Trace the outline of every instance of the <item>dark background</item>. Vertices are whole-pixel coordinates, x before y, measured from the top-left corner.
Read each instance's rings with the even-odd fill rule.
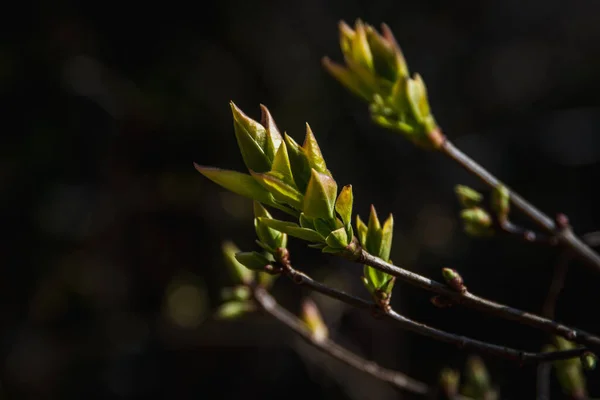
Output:
[[[371,124],[365,106],[323,71],[320,60],[324,54],[341,61],[336,23],[361,18],[374,26],[386,21],[402,46],[410,67],[424,76],[436,119],[456,144],[547,213],[566,212],[578,234],[596,230],[600,222],[595,191],[599,173],[600,3],[596,1],[521,0],[489,1],[320,1],[284,2],[224,0],[185,3],[44,2],[3,5],[0,63],[3,121],[0,149],[1,226],[5,232],[0,242],[1,356],[0,399],[13,399],[212,398],[281,398],[376,399],[411,398],[316,353],[267,316],[254,315],[235,322],[215,322],[210,315],[220,303],[219,290],[230,283],[221,258],[220,243],[231,238],[243,249],[254,250],[251,202],[226,192],[197,173],[191,162],[244,170],[236,145],[228,102],[232,100],[250,116],[259,119],[259,103],[267,104],[280,128],[300,142],[308,120],[339,186],[353,183],[356,211],[366,219],[371,202],[383,217],[395,213],[394,262],[438,280],[443,265],[459,269],[472,292],[534,312],[540,312],[559,251],[510,239],[474,240],[462,233],[452,186],[458,183],[484,187],[440,154],[421,152],[403,139]],[[462,369],[466,354],[450,346],[405,332],[391,324],[316,296],[335,339],[366,357],[432,384],[444,365]],[[541,332],[460,308],[442,310],[432,307],[426,292],[398,283],[392,304],[411,318],[454,332],[536,352],[547,339]],[[558,320],[600,333],[597,315],[599,274],[574,261],[556,309]],[[291,242],[295,266],[355,294],[368,295],[359,280],[360,267]],[[506,399],[535,397],[535,369],[485,357],[494,379]],[[282,279],[273,290],[284,305],[296,313],[301,296],[311,294]],[[588,375],[591,392],[600,395],[598,372]]]

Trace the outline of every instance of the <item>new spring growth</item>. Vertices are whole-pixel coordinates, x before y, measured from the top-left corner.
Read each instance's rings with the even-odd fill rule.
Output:
[[[360,243],[365,250],[371,254],[391,263],[390,256],[393,234],[393,217],[391,213],[382,226],[380,222],[374,206],[371,207],[368,225],[363,222],[357,214],[356,220],[356,226]],[[388,308],[395,280],[395,277],[364,264],[362,280],[365,286],[379,306]]]
[[[510,194],[508,189],[503,185],[495,186],[492,192],[491,205],[492,210],[496,213],[497,219],[500,221],[505,221],[508,219],[508,215],[510,211]]]
[[[491,217],[487,211],[479,207],[471,207],[473,208],[463,209],[460,214],[463,224],[464,231],[469,235],[477,237],[485,237],[493,235],[494,231],[492,226],[493,222]]]
[[[298,222],[274,220],[261,205],[255,205],[256,216],[255,223],[259,245],[269,253],[273,253],[285,238],[274,233],[278,232],[310,242],[312,247],[320,248],[323,252],[336,253],[345,252],[347,247],[351,244],[354,234],[351,224],[352,206],[352,189],[350,185],[343,187],[338,196],[338,186],[327,166],[319,146],[310,126],[306,124],[306,134],[302,147],[287,134],[281,135],[273,118],[266,107],[261,105],[262,118],[260,123],[247,116],[235,104],[231,103],[235,133],[240,151],[250,174],[196,165],[196,169],[205,176],[225,188],[267,206],[277,208],[297,218]],[[250,254],[245,253],[239,257],[248,268],[256,268],[266,261],[259,253]]]
[[[444,138],[430,111],[425,84],[419,74],[410,75],[402,52],[388,25],[382,24],[381,35],[374,27],[357,20],[353,29],[342,21],[339,25],[341,50],[344,57],[345,65],[338,64],[325,57],[323,63],[328,72],[350,91],[368,103],[371,116],[374,122],[385,128],[399,132],[417,145],[427,148],[438,148],[443,144]]]
[[[467,186],[463,185],[455,185],[455,193],[459,202],[463,208],[460,214],[463,225],[463,230],[469,235],[477,237],[488,236],[493,235],[492,219],[488,212],[479,206],[484,198],[482,194]]]
[[[258,202],[254,201],[254,216],[255,214],[254,222],[255,230],[258,238],[256,242],[261,247],[271,254],[274,255],[279,248],[286,248],[287,244],[287,234],[282,233],[267,226],[264,221],[272,218],[271,214]]]
[[[236,259],[235,255],[240,252],[239,248],[231,241],[224,241],[221,247],[224,258],[224,262],[231,277],[235,283],[240,283],[246,285],[248,285],[254,281],[255,277],[255,273],[247,268]]]
[[[237,260],[236,256],[239,252],[238,247],[232,242],[226,241],[222,244],[221,248],[225,264],[232,279],[237,285],[233,287],[224,288],[221,292],[221,296],[225,302],[216,310],[215,317],[219,319],[232,319],[240,316],[247,312],[254,310],[254,306],[250,299],[250,293],[248,286],[257,279],[257,274],[253,271],[248,269],[241,263]]]
[[[466,293],[467,289],[460,274],[456,270],[448,268],[442,268],[442,274],[444,279],[449,286],[455,290],[461,293]]]
[[[301,316],[302,319],[310,331],[314,340],[321,342],[327,339],[329,334],[328,328],[324,322],[316,304],[309,298],[305,298],[302,303]]]
[[[463,185],[455,185],[455,193],[459,201],[463,208],[469,208],[476,207],[482,202],[483,198],[482,194],[467,186]]]

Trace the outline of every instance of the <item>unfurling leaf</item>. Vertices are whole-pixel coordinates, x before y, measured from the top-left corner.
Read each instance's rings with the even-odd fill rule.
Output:
[[[393,235],[393,217],[391,214],[385,222],[382,228],[375,207],[371,205],[370,215],[367,226],[357,215],[357,227],[360,244],[367,252],[384,260],[391,263],[389,259],[390,255]],[[376,301],[385,304],[389,303],[395,280],[393,276],[372,267],[365,265],[363,269],[363,282]]]
[[[275,202],[273,196],[250,175],[231,170],[227,170],[211,167],[200,166],[194,163],[194,167],[203,175],[224,188],[242,196],[250,198],[265,204],[271,205]]]
[[[296,186],[291,168],[291,166],[286,144],[283,142],[279,147],[276,153],[269,175],[273,176],[281,180],[288,185],[294,188],[298,188]]]
[[[314,218],[334,219],[334,209],[337,192],[337,185],[334,179],[329,176],[312,169],[311,177],[304,197],[303,211],[306,216]]]
[[[257,252],[253,251],[254,252],[238,252],[235,256],[237,260],[247,268],[254,271],[264,271],[266,266],[273,262],[267,258],[263,255]]]
[[[284,140],[286,144],[292,172],[296,186],[301,193],[305,192],[310,178],[311,170],[307,156],[303,148],[288,135],[284,133]]]
[[[422,78],[419,74],[414,74],[413,78],[407,80],[406,89],[408,103],[411,108],[414,118],[421,124],[425,124],[430,116],[430,111],[425,84]]]
[[[470,208],[475,207],[479,205],[483,199],[483,195],[469,187],[464,185],[455,185],[455,191],[456,195],[459,201],[464,208]]]
[[[384,223],[382,230],[381,237],[381,241],[379,257],[385,260],[389,260],[391,251],[393,235],[393,227],[394,223],[392,214],[390,214],[388,218]]]
[[[371,52],[367,38],[366,30],[364,25],[362,21],[358,20],[355,25],[355,32],[354,36],[352,40],[352,60],[365,68],[370,71],[374,71],[373,60],[373,56]]]
[[[265,172],[269,170],[273,159],[269,159],[266,153],[267,137],[265,128],[260,124],[247,116],[232,102],[230,102],[234,120],[234,130],[239,147],[243,158],[246,165],[249,170],[253,170],[257,172]]]
[[[330,60],[326,56],[323,60],[323,64],[326,70],[344,86],[357,96],[368,102],[372,101],[374,90],[358,78],[352,70]]]
[[[304,298],[302,305],[302,319],[310,331],[313,337],[317,342],[321,342],[327,339],[329,334],[327,326],[326,326],[316,304],[309,298]]]
[[[248,269],[237,260],[235,255],[240,251],[238,247],[231,241],[226,241],[222,243],[222,251],[227,268],[231,277],[236,283],[249,284],[253,281],[255,276],[254,272]]]
[[[268,211],[258,202],[254,202],[254,216],[255,214],[254,222],[255,230],[257,234],[260,245],[271,254],[274,254],[278,248],[285,248],[287,245],[287,235],[271,228],[261,222],[260,218],[268,219],[272,219],[272,217]]]
[[[266,189],[271,193],[275,200],[286,204],[298,210],[302,210],[303,196],[296,188],[291,186],[280,179],[268,174],[262,173],[257,173],[253,171],[250,171],[253,177]]]
[[[315,220],[312,218],[308,217],[303,213],[301,213],[299,219],[300,225],[302,228],[306,228],[311,230],[315,230]]]
[[[346,227],[351,224],[353,201],[352,185],[347,185],[342,188],[339,194],[335,204],[335,210],[339,215],[343,222]]]
[[[230,301],[221,305],[216,311],[215,316],[218,319],[234,319],[239,317],[247,313],[255,310],[255,305],[251,302],[243,301]]]
[[[296,237],[310,242],[325,243],[325,238],[317,232],[313,230],[305,228],[300,227],[299,225],[292,222],[269,219],[259,218],[260,222],[271,228],[284,233],[288,234],[290,236]]]
[[[326,242],[328,246],[334,249],[344,249],[349,243],[349,239],[347,235],[346,231],[344,227],[338,229],[331,232],[326,238]]]
[[[368,229],[367,225],[363,222],[359,215],[357,213],[356,220],[356,226],[359,240],[362,246],[365,247]]]
[[[381,252],[382,234],[382,230],[381,226],[375,207],[371,204],[370,214],[368,222],[368,228],[366,241],[363,245],[370,254],[380,257]]]
[[[331,177],[331,174],[327,168],[326,163],[322,155],[320,148],[314,135],[308,123],[306,125],[306,134],[304,142],[302,147],[307,157],[310,167],[321,173],[325,174]]]
[[[260,106],[261,110],[261,125],[265,128],[266,132],[267,139],[266,144],[266,148],[265,152],[270,160],[273,160],[277,151],[283,140],[274,120],[271,115],[267,107],[261,104]]]

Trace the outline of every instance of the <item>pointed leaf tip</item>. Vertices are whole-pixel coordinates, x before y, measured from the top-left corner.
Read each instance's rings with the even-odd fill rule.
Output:
[[[327,170],[326,163],[324,159],[321,151],[317,141],[308,123],[306,123],[306,133],[304,142],[302,146],[307,156],[310,167],[315,169],[319,172],[331,176],[330,172]]]
[[[195,163],[194,164],[196,170],[206,177],[224,188],[242,196],[250,198],[265,204],[271,205],[274,203],[272,195],[264,188],[250,175],[230,170],[226,170],[213,167],[201,166]]]
[[[340,216],[342,220],[345,225],[350,225],[351,221],[353,201],[352,185],[345,185],[342,189],[336,201],[335,208],[337,212]]]
[[[311,177],[304,198],[303,210],[306,216],[315,218],[332,219],[334,218],[334,208],[337,195],[337,184],[330,176],[323,174],[312,168]]]

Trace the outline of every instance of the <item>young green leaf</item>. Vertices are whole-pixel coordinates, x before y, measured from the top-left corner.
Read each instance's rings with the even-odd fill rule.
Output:
[[[230,103],[234,119],[234,131],[244,162],[248,169],[260,172],[265,172],[270,169],[271,163],[265,152],[266,140],[266,132],[263,126],[246,115],[232,102]]]
[[[371,267],[365,265],[363,268],[363,274],[373,288],[378,289],[382,288],[387,282],[390,277],[390,275]]]
[[[225,263],[231,277],[237,283],[249,284],[253,281],[255,276],[254,272],[250,270],[243,265],[237,260],[235,255],[240,251],[238,247],[231,241],[226,241],[222,243],[222,252],[224,256]]]
[[[336,201],[335,209],[346,226],[350,224],[352,215],[353,200],[352,185],[345,185],[342,189]]]
[[[333,248],[342,249],[349,245],[349,240],[345,228],[343,227],[333,231],[327,236],[326,241],[327,245]]]
[[[352,59],[369,70],[369,71],[373,71],[373,58],[369,44],[367,39],[366,30],[364,24],[360,20],[355,23],[355,33],[354,37],[352,41]]]
[[[310,167],[316,170],[321,173],[331,176],[330,171],[326,168],[326,163],[322,155],[320,148],[314,135],[308,123],[306,123],[306,134],[304,142],[302,147],[307,157]]]
[[[311,171],[308,158],[303,148],[296,143],[288,134],[284,134],[284,140],[286,144],[292,172],[296,186],[302,194],[305,192],[310,178]]]
[[[373,89],[360,80],[350,69],[332,61],[327,57],[323,57],[323,65],[328,72],[344,86],[357,96],[368,102],[371,101],[374,93]]]
[[[357,213],[356,220],[356,224],[358,236],[360,243],[363,247],[366,247],[366,241],[368,229],[367,225],[363,222],[359,215]]]
[[[260,222],[259,218],[272,219],[270,214],[259,202],[254,202],[254,216],[255,214],[254,222],[255,228],[261,247],[273,254],[278,248],[285,248],[287,244],[287,235],[273,229]]]
[[[412,112],[412,115],[419,124],[424,125],[428,124],[431,116],[425,83],[419,74],[414,74],[413,78],[406,81],[406,93],[409,105]]]
[[[247,268],[251,270],[258,271],[263,271],[266,265],[270,265],[271,261],[263,255],[257,252],[254,251],[250,252],[240,252],[236,253],[235,258],[243,265]]]
[[[277,151],[283,140],[281,135],[267,107],[261,104],[260,106],[261,110],[261,125],[265,128],[267,137],[265,149],[265,153],[270,160],[273,160]]]
[[[315,230],[315,220],[312,218],[308,217],[303,213],[301,213],[299,218],[300,226],[308,229]]]
[[[334,179],[327,175],[320,173],[314,169],[312,169],[311,177],[304,198],[303,211],[308,217],[328,219],[334,219],[334,209],[337,192],[337,185]]]
[[[290,160],[288,154],[287,147],[284,141],[279,147],[276,154],[269,174],[280,179],[285,183],[294,188],[296,188],[291,167]]]
[[[235,171],[203,166],[193,163],[196,170],[209,179],[226,189],[242,196],[247,197],[268,205],[274,205],[274,197],[250,175]]]
[[[255,307],[253,303],[244,301],[230,301],[221,305],[216,311],[215,316],[218,319],[234,319],[239,317],[243,315],[248,312],[254,311]]]
[[[390,81],[391,82],[395,82],[399,75],[396,51],[391,44],[387,41],[371,26],[367,24],[366,29],[366,37],[373,56],[373,60],[375,72],[381,77]]]
[[[312,230],[300,227],[299,225],[292,222],[271,219],[259,218],[260,222],[271,228],[294,237],[295,237],[311,242],[316,242],[325,243],[325,238],[318,233]]]
[[[463,207],[468,208],[474,207],[480,204],[483,198],[482,194],[467,186],[463,185],[455,185],[455,191],[456,195],[459,201]]]
[[[382,237],[380,250],[379,257],[386,261],[389,261],[392,243],[393,233],[393,225],[394,223],[392,214],[390,214],[388,218],[384,223],[381,236]]]
[[[377,214],[375,207],[371,204],[370,214],[368,224],[368,228],[366,240],[366,250],[371,254],[379,257],[381,253],[382,233],[382,229]]]
[[[297,189],[291,186],[280,179],[268,174],[253,172],[255,171],[250,171],[252,176],[266,189],[271,193],[275,200],[282,202],[298,210],[302,210],[303,202],[303,196]]]

